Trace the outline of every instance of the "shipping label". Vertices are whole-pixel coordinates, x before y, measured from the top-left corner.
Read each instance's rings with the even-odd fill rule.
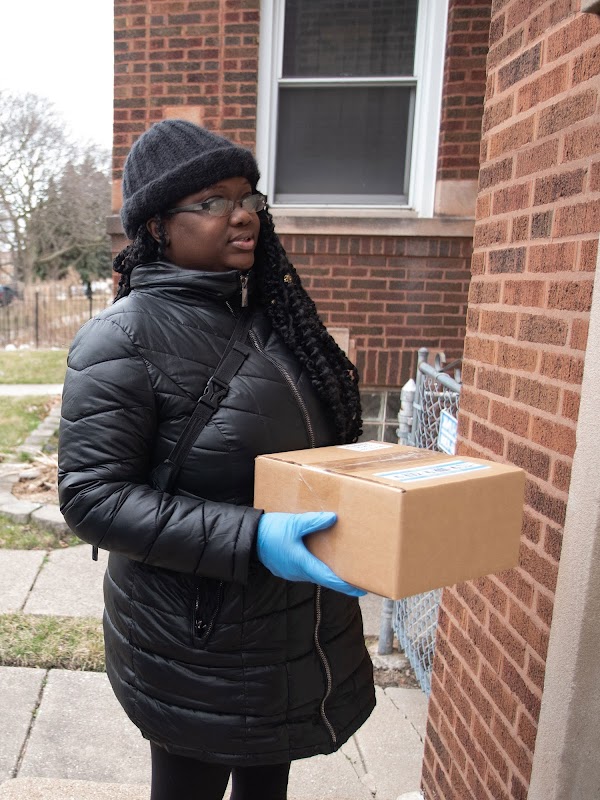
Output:
[[[392,447],[393,445],[386,443],[374,441],[367,441],[353,444],[338,446],[339,449],[344,449],[363,452],[383,449]]]
[[[376,473],[374,477],[383,477],[405,483],[442,478],[457,475],[465,474],[484,469],[490,469],[487,465],[469,462],[461,460],[453,461],[425,466]]]

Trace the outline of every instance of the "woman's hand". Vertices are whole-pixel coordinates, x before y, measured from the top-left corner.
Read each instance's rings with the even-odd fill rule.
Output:
[[[351,585],[340,579],[331,569],[309,552],[303,542],[303,537],[310,533],[331,527],[338,517],[332,512],[310,512],[299,514],[273,512],[263,514],[259,522],[257,537],[257,558],[276,576],[287,580],[311,582],[353,596],[364,596],[366,592]]]

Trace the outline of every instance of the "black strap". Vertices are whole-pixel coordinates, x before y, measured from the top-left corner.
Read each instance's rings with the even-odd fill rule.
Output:
[[[243,343],[250,327],[251,315],[248,310],[243,310],[236,323],[233,333],[217,366],[194,410],[186,426],[168,457],[153,470],[151,477],[151,484],[154,488],[167,492],[172,490],[179,472],[199,434],[216,411],[229,390],[229,384],[244,362],[250,351]]]

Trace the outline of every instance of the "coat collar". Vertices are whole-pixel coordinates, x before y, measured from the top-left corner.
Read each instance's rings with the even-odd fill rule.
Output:
[[[241,277],[244,273],[234,270],[219,272],[202,271],[182,268],[168,262],[154,262],[135,267],[131,273],[130,286],[134,290],[156,289],[170,293],[175,293],[182,297],[197,298],[201,297],[223,301],[234,300],[240,297],[241,291]],[[249,277],[252,285],[251,271]]]

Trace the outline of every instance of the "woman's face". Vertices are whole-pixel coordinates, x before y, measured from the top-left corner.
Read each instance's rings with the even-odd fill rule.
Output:
[[[194,194],[185,197],[175,204],[174,208],[202,202],[215,197],[223,197],[235,202],[234,210],[226,217],[211,216],[207,211],[189,211],[164,216],[163,222],[167,235],[168,245],[165,250],[165,256],[173,264],[185,268],[219,272],[230,270],[246,271],[254,264],[254,253],[260,228],[258,213],[246,211],[238,203],[248,195],[252,194],[252,189],[246,178],[236,177],[223,180]],[[156,220],[151,220],[146,224],[152,236],[158,240]]]

